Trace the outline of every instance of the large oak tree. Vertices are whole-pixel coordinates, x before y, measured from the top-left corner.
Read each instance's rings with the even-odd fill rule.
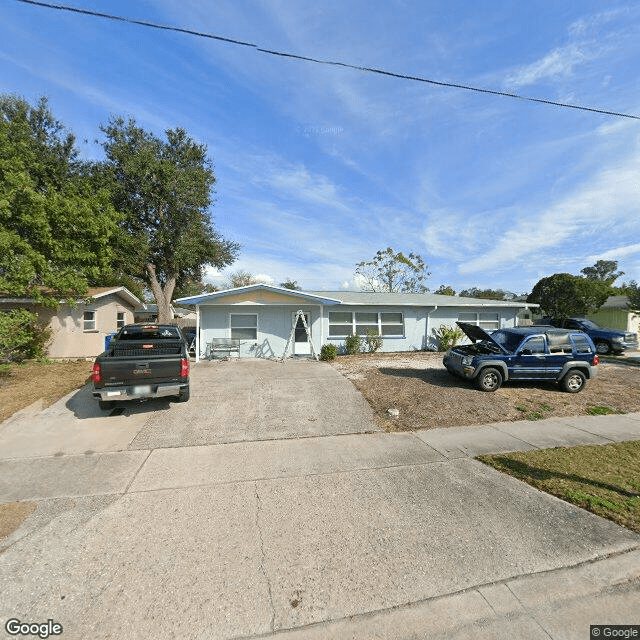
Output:
[[[84,164],[79,161],[74,136],[52,115],[46,99],[42,98],[34,107],[18,96],[2,95],[0,99],[0,291],[18,297],[29,297],[55,306],[61,298],[75,299],[85,294],[89,283],[99,279],[109,268],[112,257],[111,239],[117,231],[118,216],[110,202],[108,191],[96,187]]]
[[[215,230],[210,215],[215,177],[206,146],[196,142],[181,128],[165,131],[165,140],[139,127],[133,119],[113,118],[102,130],[107,138],[103,145],[107,159],[103,166],[104,179],[109,183],[114,207],[124,216],[120,226],[126,233],[118,247],[119,270],[142,279],[152,292],[158,306],[160,323],[173,320],[171,301],[175,290],[184,288],[191,282],[201,282],[206,266],[211,265],[219,269],[233,262],[239,250],[237,243],[223,239]]]

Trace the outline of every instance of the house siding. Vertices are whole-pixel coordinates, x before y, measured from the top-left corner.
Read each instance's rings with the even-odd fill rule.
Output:
[[[125,324],[134,322],[133,308],[116,295],[108,295],[90,304],[79,303],[73,306],[62,304],[55,309],[31,303],[15,302],[2,303],[2,309],[25,308],[37,314],[40,323],[51,330],[51,336],[46,346],[47,356],[52,359],[69,359],[95,357],[104,351],[105,336],[117,330],[117,313],[123,312]],[[84,331],[83,317],[85,311],[95,311],[96,326],[94,331]]]
[[[486,330],[518,326],[518,314],[529,308],[526,303],[450,297],[432,294],[397,294],[365,292],[316,291],[298,292],[289,291],[269,285],[251,285],[244,287],[180,299],[179,303],[196,305],[199,313],[200,341],[199,357],[207,354],[207,345],[215,338],[230,339],[231,335],[231,313],[257,314],[257,339],[242,340],[240,357],[282,357],[289,337],[295,312],[301,309],[309,314],[314,352],[319,353],[323,344],[335,344],[340,348],[344,347],[345,333],[349,329],[348,318],[336,319],[342,330],[342,335],[331,336],[329,316],[332,312],[356,314],[361,313],[403,314],[403,336],[383,335],[381,352],[411,351],[437,348],[438,344],[434,331],[442,325],[453,327],[458,319],[479,323]],[[379,324],[371,318],[358,318],[352,314],[352,324],[361,320],[361,332],[369,324]],[[379,316],[375,319],[386,323],[387,328],[397,324],[392,317],[383,318]],[[296,352],[289,349],[287,356]],[[305,342],[297,345],[308,347]]]
[[[291,330],[293,317],[297,310],[301,310],[310,315],[312,340],[314,348],[319,354],[321,343],[322,322],[319,305],[262,305],[241,304],[237,305],[204,305],[200,307],[200,355],[205,356],[207,344],[215,338],[229,339],[231,335],[230,314],[257,314],[257,340],[241,340],[240,357],[282,358]]]

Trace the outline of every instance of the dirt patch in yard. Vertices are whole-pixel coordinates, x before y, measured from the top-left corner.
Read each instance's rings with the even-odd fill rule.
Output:
[[[362,354],[354,356],[341,356],[332,363],[334,367],[353,382],[373,407],[380,425],[389,430],[408,430],[484,424],[494,422],[541,419],[613,412],[640,412],[640,368],[606,362],[598,365],[598,377],[588,381],[583,391],[577,394],[566,393],[553,383],[531,383],[517,382],[507,383],[496,392],[489,393],[476,390],[472,383],[453,377],[442,365],[442,354],[421,352],[392,354]],[[391,419],[387,411],[392,408],[400,410],[398,417]]]
[[[4,365],[0,366],[0,423],[17,411],[26,407],[41,399],[43,407],[49,406],[68,393],[83,386],[87,382],[91,373],[92,361],[76,361],[48,363],[33,362],[21,364]]]

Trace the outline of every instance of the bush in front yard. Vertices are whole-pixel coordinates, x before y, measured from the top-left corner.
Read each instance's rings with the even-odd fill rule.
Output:
[[[443,324],[437,329],[432,330],[438,342],[440,352],[441,351],[446,351],[450,348],[454,347],[464,336],[464,334],[459,327],[450,327]]]
[[[383,338],[379,335],[378,331],[369,328],[366,332],[366,336],[365,340],[368,352],[373,353],[377,352],[382,346],[383,342]]]
[[[39,324],[37,315],[25,309],[13,309],[9,311],[0,312],[0,362],[20,361],[29,358],[41,358],[45,351],[44,347],[50,336],[50,331]]]
[[[346,337],[345,342],[345,353],[348,355],[353,355],[361,352],[362,337],[357,334],[351,335]]]
[[[337,345],[333,344],[326,344],[322,346],[320,356],[320,360],[327,361],[334,360],[337,356],[338,348],[337,350]]]

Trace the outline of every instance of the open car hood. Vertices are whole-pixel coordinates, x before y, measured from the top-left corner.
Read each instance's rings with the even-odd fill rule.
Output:
[[[464,322],[457,321],[456,323],[473,343],[480,341],[487,341],[496,345],[502,353],[507,353],[504,347],[494,340],[493,339],[490,334],[480,327],[476,325]]]

